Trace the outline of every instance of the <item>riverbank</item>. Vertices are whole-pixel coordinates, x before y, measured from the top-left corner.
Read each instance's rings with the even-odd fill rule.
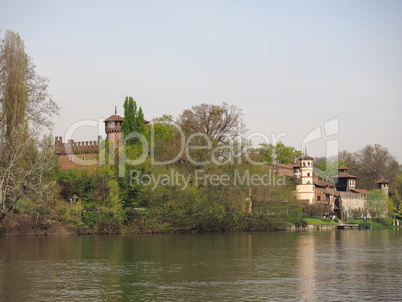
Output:
[[[237,223],[227,221],[218,225],[205,225],[196,229],[192,229],[190,225],[180,224],[176,224],[163,223],[146,219],[140,217],[136,222],[129,225],[120,225],[100,223],[93,228],[89,229],[83,225],[41,218],[35,215],[23,214],[18,214],[4,220],[0,229],[0,236],[64,236],[87,235],[118,234],[155,234],[178,233],[197,233],[220,232],[237,232],[276,231],[302,231],[325,230],[336,230],[338,223],[334,221],[327,221],[323,218],[304,218],[303,223],[293,224],[287,221],[260,219],[245,219],[241,222],[237,221]],[[376,221],[370,220],[374,229],[397,228],[396,226],[390,225],[386,225]],[[348,223],[362,223],[362,220],[349,219]]]

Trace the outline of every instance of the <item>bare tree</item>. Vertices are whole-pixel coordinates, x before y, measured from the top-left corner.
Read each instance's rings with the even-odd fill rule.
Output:
[[[38,192],[47,185],[44,179],[45,172],[55,165],[55,161],[52,143],[50,139],[40,142],[38,138],[39,131],[43,126],[50,128],[52,124],[48,117],[58,113],[59,107],[51,100],[47,91],[48,85],[48,80],[37,75],[31,59],[25,52],[24,44],[19,35],[11,31],[7,31],[4,38],[0,43],[0,177],[0,223],[22,198],[26,198],[30,192],[38,196]]]
[[[178,122],[185,132],[192,134],[195,133],[202,133],[207,135],[211,139],[216,142],[230,142],[241,137],[246,131],[244,123],[242,110],[236,106],[225,103],[221,105],[205,104],[205,103],[186,110],[179,116]]]
[[[236,106],[223,103],[222,105],[204,104],[198,105],[184,111],[179,117],[177,122],[179,125],[188,136],[192,136],[191,141],[191,145],[196,146],[206,146],[207,148],[203,150],[191,150],[190,157],[200,163],[204,163],[211,159],[224,162],[231,161],[236,157],[242,156],[246,151],[246,142],[241,138],[246,131],[244,123],[242,110]],[[187,159],[182,158],[185,162]]]
[[[351,173],[359,177],[359,187],[366,189],[376,189],[377,187],[376,182],[382,178],[392,181],[399,171],[399,167],[395,157],[389,153],[388,149],[378,144],[373,145],[367,145],[362,149],[352,154],[348,152],[344,151],[339,154],[339,159],[342,159],[346,163],[347,167],[351,169]]]

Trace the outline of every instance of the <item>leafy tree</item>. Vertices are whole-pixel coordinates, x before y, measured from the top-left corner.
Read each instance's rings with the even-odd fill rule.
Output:
[[[137,113],[137,107],[136,103],[133,99],[132,97],[126,97],[124,103],[124,120],[121,127],[121,130],[124,135],[127,135],[135,131],[135,120]]]
[[[30,58],[25,52],[24,44],[19,35],[11,31],[7,31],[4,38],[0,43],[0,141],[0,223],[22,198],[29,198],[29,194],[35,193],[36,197],[41,190],[46,188],[48,184],[44,175],[55,166],[57,160],[54,156],[53,144],[46,138],[42,140],[38,140],[38,131],[44,126],[50,128],[52,124],[49,117],[58,113],[59,108],[49,97],[47,90],[47,79],[39,77],[36,73],[35,66]]]
[[[396,218],[401,219],[402,217],[402,199],[400,194],[399,191],[395,191],[391,199],[393,204],[395,216]]]
[[[377,189],[373,190],[371,190],[368,195],[367,193],[365,204],[365,208],[366,207],[368,212],[371,216],[373,218],[380,218],[384,217],[387,211],[387,206],[385,198],[386,198],[383,194],[381,190]]]
[[[131,96],[126,98],[124,104],[124,120],[122,124],[121,129],[123,135],[128,135],[132,133],[144,134],[146,131],[144,124],[144,117],[143,112],[141,106],[137,112],[137,104]],[[136,138],[130,139],[127,143],[131,145],[139,143],[140,140]]]
[[[279,163],[283,164],[287,164],[292,162],[294,157],[298,157],[302,155],[303,155],[303,153],[290,146],[287,146],[281,142],[278,142],[275,146],[271,144],[261,144],[261,148],[260,151],[268,165],[273,165],[276,159]]]
[[[391,184],[391,188],[393,192],[391,200],[395,209],[395,216],[400,219],[402,218],[402,200],[401,196],[402,188],[402,173],[400,172],[399,172]]]
[[[319,179],[328,179],[329,182],[333,182],[333,180],[332,176],[334,176],[338,174],[338,168],[346,164],[344,162],[343,160],[330,159],[328,160],[322,160],[318,161],[318,164],[315,163],[315,173],[318,175]]]

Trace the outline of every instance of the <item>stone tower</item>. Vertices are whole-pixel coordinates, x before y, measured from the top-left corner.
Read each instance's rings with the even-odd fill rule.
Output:
[[[377,182],[377,183],[385,196],[389,196],[389,181],[385,180],[386,179],[382,179],[378,181]]]
[[[357,188],[357,181],[358,177],[355,176],[348,173],[348,169],[346,166],[342,166],[338,168],[338,175],[334,176],[333,177],[336,187],[337,191],[349,191]]]
[[[106,140],[108,142],[113,145],[114,148],[118,148],[121,137],[121,126],[123,121],[123,117],[117,115],[117,111],[115,108],[115,114],[111,116],[104,121],[105,125],[105,131],[107,135]]]
[[[314,203],[314,194],[313,171],[313,158],[307,155],[305,155],[298,158],[300,170],[300,183],[296,186],[299,197],[299,199],[303,200],[307,200],[310,204]]]

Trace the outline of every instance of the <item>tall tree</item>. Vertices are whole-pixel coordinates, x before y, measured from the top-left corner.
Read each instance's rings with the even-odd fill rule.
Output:
[[[124,135],[128,135],[132,133],[144,134],[146,130],[144,124],[144,117],[143,112],[141,107],[137,110],[137,104],[131,96],[126,98],[124,104],[124,120],[122,124],[121,130]],[[130,139],[127,144],[134,144],[139,142],[139,139]]]
[[[59,107],[51,100],[47,91],[48,80],[37,75],[31,59],[26,53],[24,44],[19,35],[11,31],[7,31],[4,38],[0,43],[0,179],[0,223],[22,198],[27,198],[30,192],[37,192],[47,186],[44,176],[49,169],[53,167],[56,161],[53,155],[53,146],[48,137],[41,142],[37,137],[42,126],[51,127],[52,123],[48,117],[58,113]]]
[[[127,96],[124,103],[124,120],[121,127],[121,130],[124,135],[127,135],[131,133],[135,130],[135,120],[137,113],[137,108],[136,103],[131,96],[129,97]]]
[[[19,132],[14,139],[26,139],[26,119],[25,115],[28,99],[27,85],[28,77],[28,66],[29,64],[28,57],[24,50],[24,44],[19,35],[9,31],[6,31],[5,38],[2,42],[0,60],[1,67],[0,72],[0,98],[2,109],[2,126],[3,140],[9,143],[14,142],[11,139],[15,132]]]

